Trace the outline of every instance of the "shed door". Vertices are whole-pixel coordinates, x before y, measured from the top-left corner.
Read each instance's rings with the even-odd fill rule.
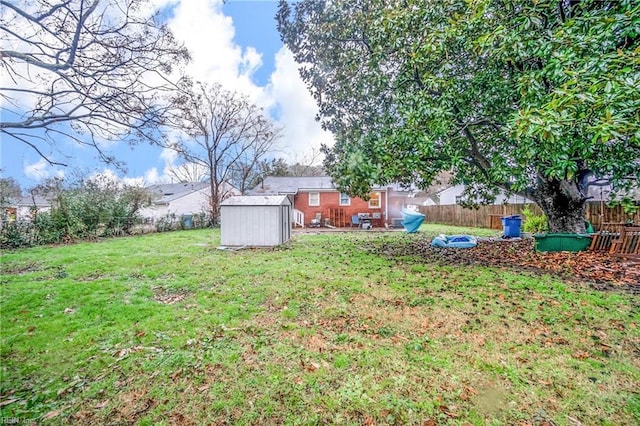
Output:
[[[291,215],[290,217],[291,211],[290,206],[281,206],[282,211],[281,218],[281,226],[280,224],[281,232],[281,243],[287,242],[290,238],[291,226]]]

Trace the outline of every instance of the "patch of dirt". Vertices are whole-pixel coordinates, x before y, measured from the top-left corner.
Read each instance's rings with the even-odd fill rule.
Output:
[[[164,304],[173,304],[179,302],[183,300],[188,296],[189,296],[189,292],[181,290],[177,290],[167,289],[163,287],[153,287],[154,294],[153,299],[158,302]]]
[[[32,262],[30,263],[13,265],[9,264],[2,265],[2,270],[3,274],[10,275],[19,275],[23,274],[37,271],[42,269],[38,263]]]
[[[391,258],[396,258],[408,256],[417,256],[428,262],[452,265],[477,265],[491,267],[497,267],[534,272],[539,274],[546,273],[554,274],[566,279],[591,283],[594,288],[605,290],[621,287],[635,293],[640,293],[640,264],[606,253],[589,251],[577,252],[538,252],[534,250],[534,239],[505,240],[495,239],[479,240],[477,247],[465,249],[431,247],[431,238],[422,238],[409,242],[394,243],[389,241],[366,249]]]

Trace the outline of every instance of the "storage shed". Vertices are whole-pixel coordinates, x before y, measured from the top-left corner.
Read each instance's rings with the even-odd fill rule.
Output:
[[[287,242],[291,236],[291,202],[285,194],[276,196],[237,196],[229,198],[221,203],[221,245],[226,246],[274,246]]]

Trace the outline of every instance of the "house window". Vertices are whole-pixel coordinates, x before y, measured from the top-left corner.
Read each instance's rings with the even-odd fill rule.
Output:
[[[368,203],[369,208],[380,208],[381,206],[381,202],[380,198],[381,196],[380,192],[375,192],[370,194],[370,197]]]
[[[319,206],[320,204],[320,196],[319,192],[310,192],[309,195],[308,202],[309,206]]]
[[[460,204],[462,200],[463,197],[460,195],[456,195],[455,198],[455,204]]]
[[[340,197],[339,204],[341,206],[349,206],[350,204],[350,198],[348,194],[344,193],[340,193]]]

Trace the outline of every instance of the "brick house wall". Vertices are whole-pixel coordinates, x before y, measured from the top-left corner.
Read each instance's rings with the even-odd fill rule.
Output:
[[[386,220],[385,213],[386,208],[385,191],[374,191],[374,193],[379,194],[379,207],[370,207],[369,202],[357,197],[349,197],[349,205],[340,205],[340,193],[337,191],[324,191],[302,190],[294,196],[293,208],[302,211],[305,216],[305,226],[309,226],[312,219],[315,219],[318,212],[322,215],[322,222],[323,226],[327,217],[333,222],[338,214],[345,219],[347,223],[330,223],[335,226],[348,226],[351,222],[351,217],[360,213],[367,213],[372,217],[379,216],[379,219],[373,219],[373,226],[383,227]],[[309,205],[310,194],[318,193],[319,199],[319,206]]]

